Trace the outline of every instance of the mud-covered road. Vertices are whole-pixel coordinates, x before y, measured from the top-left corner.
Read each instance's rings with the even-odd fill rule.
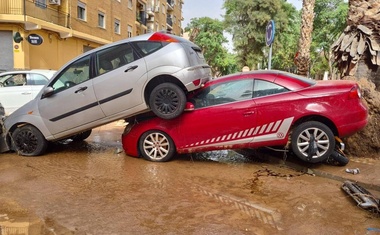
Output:
[[[211,156],[203,154],[188,156],[179,156],[167,163],[155,163],[126,156],[121,150],[120,137],[123,127],[114,123],[94,130],[87,142],[79,144],[54,144],[46,155],[38,157],[23,157],[10,153],[0,155],[0,234],[66,234],[224,234],[371,234],[368,228],[380,228],[380,218],[358,207],[341,189],[341,182],[306,174],[272,163],[231,153],[226,157],[223,152],[220,156]]]

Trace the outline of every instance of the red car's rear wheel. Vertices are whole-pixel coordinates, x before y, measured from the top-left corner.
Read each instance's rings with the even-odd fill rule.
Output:
[[[295,128],[291,136],[291,143],[292,149],[296,156],[300,158],[305,161],[313,163],[317,163],[325,161],[332,153],[335,147],[335,140],[334,135],[330,128],[324,124],[316,121],[311,121],[300,124]]]

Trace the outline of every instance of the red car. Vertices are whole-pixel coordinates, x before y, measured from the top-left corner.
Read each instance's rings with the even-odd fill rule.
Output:
[[[185,112],[177,118],[170,120],[166,120],[156,117],[136,117],[128,123],[122,137],[122,144],[127,155],[136,157],[141,156],[150,161],[167,161],[177,154],[190,153],[226,149],[257,148],[266,146],[281,147],[292,152],[302,160],[313,163],[323,162],[331,155],[336,146],[336,137],[346,137],[364,128],[367,123],[368,111],[361,98],[360,88],[356,82],[347,80],[317,81],[280,71],[252,71],[225,76],[209,81],[204,87],[189,94]]]

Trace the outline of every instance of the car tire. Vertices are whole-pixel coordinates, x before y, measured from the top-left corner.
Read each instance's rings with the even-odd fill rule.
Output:
[[[317,163],[325,161],[332,153],[335,147],[335,140],[334,135],[330,128],[324,124],[320,122],[314,121],[309,121],[301,124],[296,127],[293,131],[291,137],[291,145],[293,153],[298,157],[303,160],[307,162],[313,163]]]
[[[348,158],[339,150],[334,150],[330,156],[326,159],[326,163],[331,165],[338,166],[344,166],[348,164],[349,162],[349,158]]]
[[[175,84],[171,83],[162,83],[154,88],[151,93],[149,100],[149,105],[154,114],[163,119],[172,119],[179,116],[184,110],[186,103],[186,96],[184,91],[180,87]]]
[[[92,132],[91,128],[90,130],[85,131],[77,134],[69,138],[72,139],[73,142],[79,142],[84,140],[90,136]]]
[[[25,156],[36,156],[41,155],[46,151],[48,144],[47,140],[45,138],[39,130],[33,126],[29,125],[24,125],[14,130],[12,134],[12,145],[15,151],[19,154]]]
[[[141,137],[139,141],[139,151],[143,158],[150,161],[157,162],[165,162],[171,159],[174,155],[176,151],[175,148],[174,143],[170,136],[163,132],[159,131],[149,131],[144,133]]]

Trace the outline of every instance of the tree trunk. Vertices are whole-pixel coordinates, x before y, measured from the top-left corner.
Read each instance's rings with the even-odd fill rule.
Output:
[[[349,10],[347,20],[347,27],[338,40],[331,46],[335,57],[336,62],[340,72],[344,76],[354,76],[358,78],[365,77],[375,83],[377,91],[380,89],[380,71],[379,67],[380,63],[380,37],[379,33],[380,27],[380,0],[349,0]]]
[[[359,84],[362,91],[363,97],[368,109],[368,124],[363,130],[350,137],[345,141],[347,145],[346,152],[360,157],[377,156],[380,152],[380,96],[378,91],[380,91],[380,71],[379,67],[380,63],[380,0],[349,0],[349,10],[347,20],[347,27],[336,42],[331,47],[333,53],[340,73],[344,76],[343,79],[355,79]]]
[[[297,68],[298,74],[300,75],[307,76],[309,71],[310,61],[310,50],[312,39],[313,24],[314,16],[314,12],[315,0],[303,0],[302,14],[301,21],[302,19],[301,30],[301,34],[299,42],[299,49],[297,57],[296,56],[295,61]]]

